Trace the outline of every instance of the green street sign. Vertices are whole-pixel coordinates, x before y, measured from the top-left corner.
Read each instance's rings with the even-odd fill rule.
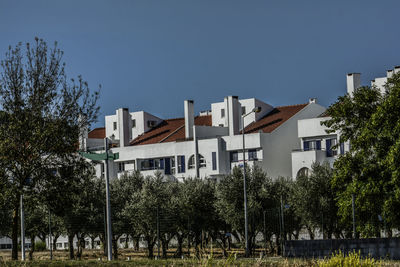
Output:
[[[106,153],[93,153],[83,152],[79,152],[80,155],[88,159],[97,161],[106,160],[107,158]],[[119,159],[119,153],[113,153],[109,152],[108,155],[108,160],[115,160]]]

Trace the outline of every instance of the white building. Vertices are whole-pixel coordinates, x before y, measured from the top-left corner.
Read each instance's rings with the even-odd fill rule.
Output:
[[[294,149],[291,155],[292,159],[292,177],[295,178],[299,175],[309,173],[311,166],[314,162],[322,163],[326,161],[332,166],[337,157],[349,150],[349,143],[344,143],[338,144],[340,137],[340,133],[337,132],[329,134],[326,133],[327,128],[320,123],[331,118],[321,113],[316,118],[302,119],[298,121],[298,127],[299,149]],[[400,72],[400,66],[396,66],[393,70],[388,70],[386,77],[375,78],[375,79],[371,81],[371,87],[375,87],[379,89],[381,93],[385,93],[385,88],[384,86],[389,78],[395,73]],[[361,87],[361,73],[351,73],[347,75],[347,94],[352,95],[355,89]]]
[[[292,175],[291,154],[293,148],[301,149],[298,143],[298,120],[314,118],[325,111],[325,108],[317,104],[314,98],[309,103],[289,106],[273,107],[255,98],[239,100],[237,96],[228,96],[222,102],[212,103],[210,111],[201,112],[198,116],[194,116],[194,102],[190,100],[184,101],[184,117],[164,120],[143,111],[135,112],[130,112],[125,108],[118,109],[114,115],[105,116],[105,127],[92,130],[85,138],[84,150],[104,150],[103,138],[107,137],[112,140],[111,152],[119,154],[119,158],[110,164],[110,178],[119,177],[122,173],[137,170],[141,171],[143,175],[153,175],[155,171],[159,171],[169,179],[182,179],[188,177],[196,177],[218,179],[229,173],[233,167],[243,163],[242,148],[242,115],[249,113],[244,120],[246,155],[246,160],[249,165],[258,165],[272,177],[284,176],[288,177]],[[103,175],[104,167],[102,163],[98,162],[96,170],[99,177]],[[261,112],[257,113],[250,113],[255,107],[261,107]]]

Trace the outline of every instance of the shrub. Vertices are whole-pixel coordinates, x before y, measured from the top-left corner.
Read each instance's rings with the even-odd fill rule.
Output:
[[[36,242],[35,243],[35,250],[38,251],[45,251],[47,249],[46,244],[46,243],[42,241],[38,241]]]
[[[338,266],[347,267],[369,267],[380,266],[381,264],[382,263],[376,261],[372,258],[369,257],[363,258],[360,256],[360,252],[349,252],[347,256],[342,253],[344,252],[339,251],[338,253],[334,253],[331,258],[322,260],[322,261],[317,262],[320,267],[334,267]]]

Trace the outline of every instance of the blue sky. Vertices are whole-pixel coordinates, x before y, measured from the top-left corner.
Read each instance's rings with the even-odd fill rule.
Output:
[[[227,95],[237,95],[241,98],[255,97],[275,106],[305,103],[312,97],[316,97],[321,105],[327,106],[345,92],[345,74],[349,72],[361,72],[363,85],[376,77],[385,75],[385,70],[400,64],[400,33],[398,29],[398,12],[400,8],[400,1],[380,1],[262,0],[215,0],[211,1],[173,0],[113,1],[95,0],[87,1],[0,0],[0,58],[3,58],[8,46],[23,42],[32,42],[36,35],[51,43],[57,41],[65,53],[64,59],[70,77],[81,74],[93,89],[102,84],[100,104],[101,108],[100,120],[95,126],[104,125],[103,115],[113,114],[118,107],[128,107],[131,111],[144,110],[163,118],[183,117],[183,99],[194,99],[196,111],[210,109],[210,103],[220,101]]]

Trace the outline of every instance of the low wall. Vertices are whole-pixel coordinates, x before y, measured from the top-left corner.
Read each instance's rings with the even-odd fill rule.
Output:
[[[363,257],[370,255],[370,256],[376,259],[384,258],[398,260],[400,259],[400,238],[371,238],[367,239],[343,239],[321,240],[303,240],[285,241],[284,246],[284,255],[287,257],[312,258],[322,258],[330,256],[336,251],[342,250],[341,251],[346,254],[353,251],[360,252]]]

